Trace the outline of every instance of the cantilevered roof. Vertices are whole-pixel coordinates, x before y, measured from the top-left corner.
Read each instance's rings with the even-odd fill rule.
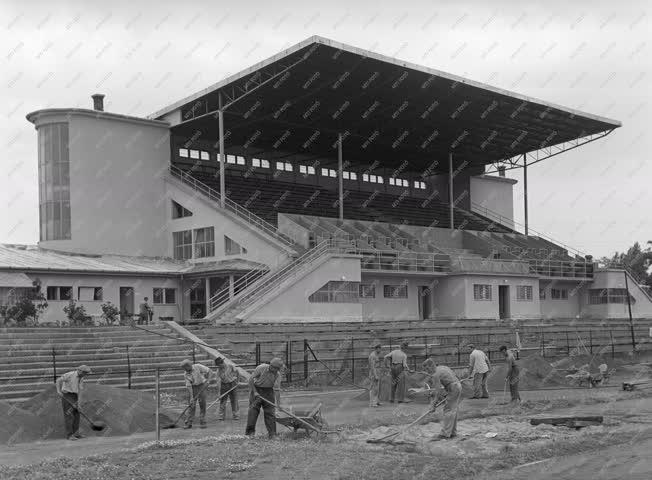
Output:
[[[298,153],[335,158],[337,134],[343,132],[344,161],[394,168],[408,161],[410,170],[432,168],[439,169],[447,164],[448,153],[453,152],[456,166],[463,162],[478,166],[608,131],[621,126],[620,122],[529,97],[426,67],[402,61],[320,37],[314,36],[276,55],[153,114],[151,118],[160,119],[177,110],[182,122],[172,126],[173,133],[189,139],[218,140],[217,122],[218,94],[222,95],[224,105],[226,148],[245,145],[252,155]]]

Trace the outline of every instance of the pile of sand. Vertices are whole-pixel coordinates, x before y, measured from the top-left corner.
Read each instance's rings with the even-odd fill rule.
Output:
[[[92,421],[102,421],[107,427],[101,432],[92,431],[83,416],[80,420],[80,431],[85,435],[111,436],[155,430],[155,396],[142,391],[130,390],[95,384],[85,384],[79,407]],[[13,443],[55,438],[65,438],[65,429],[62,404],[54,385],[20,405],[13,406],[5,402],[0,403],[0,442]],[[161,426],[173,422],[168,416],[161,413],[160,418]]]
[[[520,378],[519,387],[522,389],[534,389],[567,385],[568,383],[564,377],[565,373],[552,366],[549,362],[539,355],[533,355],[521,359],[517,361],[520,373]],[[489,391],[502,391],[505,386],[505,378],[507,369],[504,363],[494,364],[492,369],[489,374],[487,383]]]

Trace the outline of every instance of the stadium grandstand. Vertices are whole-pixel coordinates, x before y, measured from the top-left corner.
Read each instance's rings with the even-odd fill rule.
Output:
[[[620,122],[525,96],[318,37],[314,37],[144,118],[104,112],[102,95],[94,95],[94,109],[48,108],[26,115],[38,132],[40,239],[38,246],[0,246],[0,287],[5,304],[37,279],[50,304],[41,321],[55,321],[70,298],[85,304],[90,315],[99,315],[102,300],[115,303],[123,316],[132,316],[145,296],[150,299],[157,319],[220,323],[460,319],[625,318],[630,307],[635,317],[652,317],[652,298],[625,269],[599,267],[590,256],[530,229],[527,205],[527,167],[602,138],[621,126]],[[511,169],[524,169],[525,219],[522,225],[514,219],[513,188],[516,181],[504,175]]]

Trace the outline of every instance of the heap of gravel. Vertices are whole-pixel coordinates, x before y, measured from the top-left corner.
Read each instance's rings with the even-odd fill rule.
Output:
[[[87,383],[83,389],[80,402],[80,409],[93,421],[103,422],[107,427],[101,432],[92,431],[83,416],[80,420],[80,431],[86,436],[107,436],[126,435],[155,429],[155,397],[152,393]],[[65,438],[65,430],[62,403],[61,398],[57,395],[55,386],[53,385],[20,405],[12,405],[6,402],[0,402],[0,442],[5,444],[57,438]],[[166,415],[160,414],[161,426],[173,421]]]

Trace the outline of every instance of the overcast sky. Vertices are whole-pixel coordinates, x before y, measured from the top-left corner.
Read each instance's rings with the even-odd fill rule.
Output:
[[[529,168],[530,226],[581,250],[599,257],[627,247],[635,241],[652,240],[650,139],[652,83],[650,77],[650,12],[646,1],[462,1],[339,1],[318,2],[136,1],[23,1],[0,0],[2,57],[0,101],[4,107],[0,128],[4,144],[0,182],[0,243],[36,243],[38,239],[38,202],[36,132],[24,114],[45,107],[91,107],[91,93],[106,93],[105,110],[143,117],[312,35],[318,35],[553,102],[622,121],[624,126],[603,139]],[[519,180],[515,191],[516,219],[522,220],[521,170],[510,175]]]

